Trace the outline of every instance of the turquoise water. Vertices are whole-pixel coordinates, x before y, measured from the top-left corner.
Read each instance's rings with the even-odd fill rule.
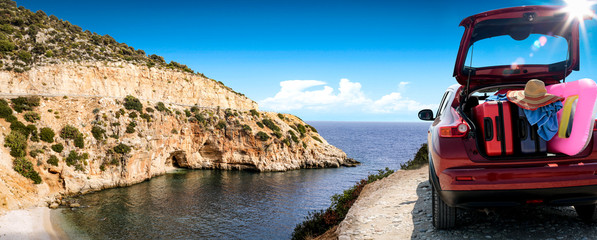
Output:
[[[312,169],[270,173],[208,170],[186,170],[164,175],[145,182],[124,188],[110,189],[80,197],[83,208],[53,210],[52,216],[72,239],[288,239],[297,223],[302,221],[309,211],[323,209],[329,206],[331,196],[351,186],[356,182],[379,169],[385,168],[398,169],[400,164],[410,159],[425,140],[428,123],[366,123],[344,122],[310,122],[329,143],[342,149],[351,157],[361,161],[362,165],[355,168]]]

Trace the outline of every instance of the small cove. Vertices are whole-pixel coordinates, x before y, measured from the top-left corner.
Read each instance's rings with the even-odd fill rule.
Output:
[[[330,197],[353,185],[357,181],[382,168],[398,169],[400,164],[410,159],[425,140],[428,123],[381,123],[359,122],[310,122],[329,143],[342,149],[351,157],[363,163],[359,167],[353,168],[321,169],[309,169],[284,172],[269,172],[263,173],[210,170],[184,170],[160,176],[145,182],[124,188],[110,189],[82,196],[79,199],[83,207],[76,209],[66,208],[52,211],[52,220],[57,222],[72,239],[147,239],[151,238],[186,239],[194,238],[209,239],[288,239],[295,225],[303,220],[309,211],[326,208],[330,203]]]

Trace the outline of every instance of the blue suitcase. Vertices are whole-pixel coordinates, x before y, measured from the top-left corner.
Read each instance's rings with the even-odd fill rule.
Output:
[[[532,126],[530,125],[522,108],[518,107],[514,107],[516,112],[513,116],[518,119],[514,122],[516,122],[517,130],[517,136],[520,143],[520,152],[524,154],[529,154],[546,153],[547,149],[546,145],[546,141],[541,138],[537,133],[537,126]]]

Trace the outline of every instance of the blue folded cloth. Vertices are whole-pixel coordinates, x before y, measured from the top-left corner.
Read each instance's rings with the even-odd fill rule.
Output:
[[[563,106],[562,101],[558,101],[539,108],[535,110],[531,110],[523,109],[528,121],[532,125],[537,125],[538,129],[537,134],[543,139],[547,141],[551,140],[558,130],[558,126],[557,113]]]
[[[498,95],[493,95],[486,98],[486,101],[505,101],[509,100],[507,98],[507,94],[496,94]]]

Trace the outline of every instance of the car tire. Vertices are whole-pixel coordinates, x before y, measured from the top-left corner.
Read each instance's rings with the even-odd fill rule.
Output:
[[[433,226],[437,229],[450,229],[454,227],[456,223],[456,208],[448,206],[439,196],[439,195],[432,186],[432,218]]]
[[[577,213],[577,214],[582,221],[589,222],[594,222],[595,220],[596,204],[593,204],[589,205],[575,205],[574,207]]]

